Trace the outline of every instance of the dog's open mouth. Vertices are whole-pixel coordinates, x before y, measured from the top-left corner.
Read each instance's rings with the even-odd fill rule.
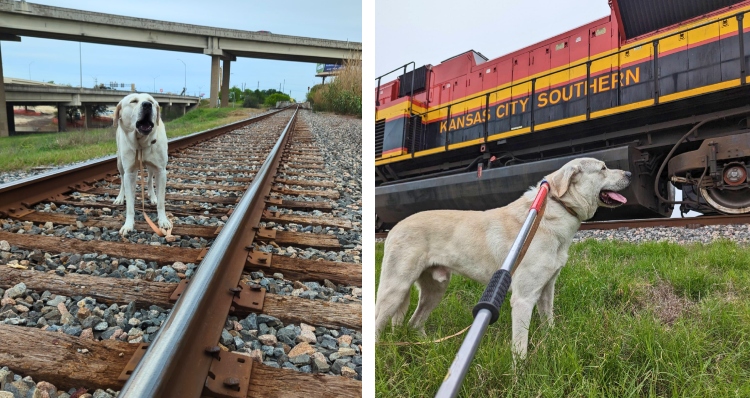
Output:
[[[622,195],[616,192],[604,190],[600,192],[599,198],[602,203],[609,207],[616,207],[626,203],[627,202],[626,198]]]
[[[154,124],[149,120],[141,120],[136,122],[136,128],[140,133],[145,135],[149,134],[152,130],[154,126]]]

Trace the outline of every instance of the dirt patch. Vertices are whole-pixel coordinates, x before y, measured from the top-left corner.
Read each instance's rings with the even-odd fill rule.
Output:
[[[675,293],[672,285],[668,281],[660,280],[654,285],[649,284],[641,286],[642,293],[637,296],[633,313],[639,313],[642,309],[649,310],[665,325],[672,326],[681,315],[691,310],[695,303],[688,299],[680,296]]]

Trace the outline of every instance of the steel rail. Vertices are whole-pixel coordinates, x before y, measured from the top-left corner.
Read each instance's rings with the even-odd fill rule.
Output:
[[[607,230],[623,228],[673,227],[682,227],[693,228],[702,226],[719,225],[744,224],[750,223],[750,214],[739,215],[703,216],[684,218],[662,218],[642,219],[603,221],[587,222],[582,224],[579,230]]]
[[[118,173],[116,155],[112,155],[99,159],[91,160],[81,164],[68,166],[60,169],[14,181],[10,183],[0,185],[0,214],[11,216],[18,214],[23,209],[30,209],[33,205],[51,197],[63,194],[81,187],[88,181],[96,181]],[[270,112],[211,129],[168,140],[168,149],[169,153],[192,146],[200,142],[207,140],[266,118],[278,112]]]
[[[201,396],[213,357],[207,353],[206,348],[217,344],[234,296],[232,289],[237,287],[247,256],[246,247],[252,244],[256,232],[254,228],[261,219],[266,197],[270,192],[282,153],[298,114],[296,109],[277,142],[216,239],[185,290],[143,357],[121,391],[120,398],[176,397],[187,398]]]

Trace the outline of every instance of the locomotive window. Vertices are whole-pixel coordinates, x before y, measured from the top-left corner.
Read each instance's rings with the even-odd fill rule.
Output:
[[[567,42],[563,42],[556,45],[555,48],[556,51],[566,48],[568,43]]]
[[[604,27],[597,29],[594,33],[593,31],[592,37],[601,35],[605,33],[606,33],[606,27]]]

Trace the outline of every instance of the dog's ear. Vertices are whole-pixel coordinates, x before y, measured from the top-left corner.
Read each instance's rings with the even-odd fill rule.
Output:
[[[552,174],[548,176],[548,180],[551,186],[551,190],[554,195],[561,198],[567,191],[574,176],[583,170],[580,165],[575,165],[573,166],[566,166],[562,169],[558,170]]]
[[[113,125],[115,126],[119,126],[119,122],[120,114],[122,107],[121,103],[118,103],[118,105],[116,107],[113,118]]]

